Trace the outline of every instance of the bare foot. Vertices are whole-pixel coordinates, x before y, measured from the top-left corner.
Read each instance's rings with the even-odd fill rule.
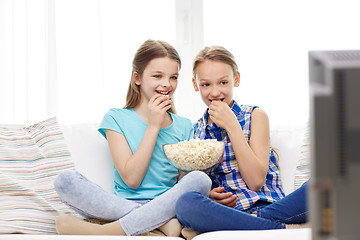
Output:
[[[70,215],[61,215],[56,218],[56,229],[58,234],[67,235],[126,235],[121,226],[119,221],[116,221],[102,225],[91,223]]]
[[[182,236],[187,240],[190,240],[201,233],[201,232],[196,231],[190,228],[183,228],[181,232]]]
[[[286,224],[286,229],[290,229],[303,228],[309,228],[310,226],[310,224],[308,223],[303,223],[301,224]]]
[[[178,218],[172,218],[166,223],[159,227],[157,228],[161,231],[167,236],[177,237],[180,236],[181,230],[182,228],[180,224],[177,219]]]

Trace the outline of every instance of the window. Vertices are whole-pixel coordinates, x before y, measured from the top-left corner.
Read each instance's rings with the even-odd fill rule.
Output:
[[[220,2],[215,0],[207,0],[203,2],[204,12],[204,45],[222,45],[234,54],[238,64],[241,76],[239,88],[234,91],[234,98],[241,104],[255,104],[264,109],[269,115],[270,123],[277,124],[284,124],[297,122],[301,123],[307,120],[309,116],[308,73],[308,51],[318,49],[359,49],[360,32],[355,30],[360,21],[360,17],[357,12],[358,4],[356,0],[334,1],[319,0],[291,1],[281,0],[265,1],[225,0]]]
[[[103,116],[110,107],[124,107],[126,95],[131,74],[133,56],[140,45],[147,39],[164,40],[175,46],[175,32],[174,1],[162,0],[146,0],[124,1],[113,0],[101,1],[76,0],[57,1],[56,9],[58,84],[58,108],[59,121],[68,123],[90,121],[101,121]]]
[[[99,122],[110,107],[123,107],[130,78],[132,58],[140,44],[149,38],[165,40],[177,48],[182,58],[178,89],[175,94],[175,104],[179,114],[196,121],[206,109],[197,93],[193,91],[191,80],[192,59],[203,46],[222,45],[233,53],[238,63],[241,76],[240,88],[234,90],[234,98],[241,104],[256,104],[268,113],[271,124],[303,122],[308,119],[308,50],[359,49],[360,32],[356,30],[360,21],[360,16],[357,12],[357,0],[308,0],[295,2],[283,0],[265,1],[225,0],[220,2],[213,0],[135,0],[129,1],[107,0],[51,0],[45,1],[1,0],[0,8],[0,123],[31,123],[56,115],[62,124],[93,121]]]

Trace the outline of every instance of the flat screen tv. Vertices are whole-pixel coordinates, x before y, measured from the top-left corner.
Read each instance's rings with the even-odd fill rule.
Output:
[[[312,240],[327,239],[360,239],[360,50],[340,50],[338,51],[309,51],[310,120],[311,158],[311,173],[309,201],[310,205],[310,220],[312,228]]]

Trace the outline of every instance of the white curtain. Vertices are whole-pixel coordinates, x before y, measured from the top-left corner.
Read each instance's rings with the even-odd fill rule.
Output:
[[[143,0],[126,1],[110,0],[30,0],[0,0],[0,113],[0,123],[32,123],[55,115],[62,124],[94,121],[100,122],[104,114],[110,107],[123,107],[131,72],[131,62],[137,48],[148,38],[164,40],[175,46],[176,42],[175,25],[175,2],[167,0],[155,0],[151,1]]]
[[[23,123],[27,121],[41,119],[45,116],[46,106],[46,81],[46,33],[45,2],[36,0],[29,2],[25,0],[9,1],[11,0],[1,0],[0,3],[0,123]]]
[[[268,0],[253,1],[237,0],[225,0],[220,2],[215,0],[133,0],[129,1],[109,0],[0,0],[0,123],[33,123],[56,115],[62,124],[86,122],[92,121],[99,122],[110,107],[123,107],[131,71],[131,62],[137,48],[148,38],[166,40],[178,49],[183,61],[175,103],[180,114],[189,117],[193,122],[202,114],[205,107],[197,93],[192,90],[191,79],[191,65],[193,57],[205,45],[222,45],[233,52],[240,68],[241,78],[240,88],[235,90],[234,97],[239,103],[258,105],[268,113],[272,124],[303,122],[308,118],[308,63],[307,54],[309,50],[328,49],[360,49],[360,31],[357,30],[360,20],[358,0],[308,0],[304,1]]]
[[[108,0],[104,1],[88,0],[64,0],[56,2],[56,16],[58,73],[59,107],[58,114],[63,122],[101,121],[104,114],[110,107],[124,107],[127,89],[131,74],[131,62],[138,47],[147,39],[164,39],[175,46],[175,30],[174,1],[159,0],[153,1],[140,0],[128,1]]]

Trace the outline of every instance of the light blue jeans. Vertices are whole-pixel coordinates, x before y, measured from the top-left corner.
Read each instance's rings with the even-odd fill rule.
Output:
[[[198,192],[208,196],[211,188],[211,180],[204,172],[198,171],[194,171],[187,174],[173,187],[156,198],[147,200],[128,200],[115,195],[106,191],[96,184],[92,182],[76,171],[71,170],[62,172],[56,179],[54,183],[57,192],[62,202],[63,202],[86,218],[94,218],[112,221],[119,220],[122,227],[127,235],[136,235],[153,230],[175,217],[175,205],[179,197],[188,192]]]

